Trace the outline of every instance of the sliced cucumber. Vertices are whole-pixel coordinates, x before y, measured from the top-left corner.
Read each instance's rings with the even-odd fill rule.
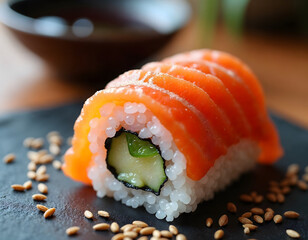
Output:
[[[161,188],[167,179],[164,166],[164,161],[160,155],[159,150],[148,140],[141,140],[134,134],[121,129],[115,137],[107,139],[105,144],[107,151],[107,158],[106,160],[108,169],[112,172],[117,179],[122,182],[128,187],[138,189],[154,192],[158,196]]]

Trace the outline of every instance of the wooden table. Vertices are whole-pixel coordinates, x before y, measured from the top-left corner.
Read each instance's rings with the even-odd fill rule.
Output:
[[[229,36],[223,28],[219,28],[215,37],[213,45],[211,47],[232,53],[244,60],[254,71],[259,78],[264,88],[268,106],[270,110],[290,120],[308,128],[308,44],[306,40],[290,36],[286,37],[262,35],[255,33],[245,33],[241,39],[235,39]],[[3,26],[0,26],[0,72],[1,76],[0,99],[0,113],[25,109],[30,109],[42,107],[51,106],[83,99],[93,94],[95,90],[63,81],[52,74],[40,59],[32,54],[27,50],[18,42],[14,38]],[[198,33],[196,25],[193,21],[187,28],[183,31],[163,50],[159,53],[157,58],[161,58],[180,51],[203,47],[205,45]]]

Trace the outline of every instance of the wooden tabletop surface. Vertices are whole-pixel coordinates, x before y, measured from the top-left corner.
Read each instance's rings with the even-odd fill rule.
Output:
[[[268,108],[275,113],[288,119],[304,127],[308,128],[308,44],[307,40],[298,37],[290,36],[273,36],[256,33],[245,33],[241,39],[234,39],[221,27],[217,32],[211,47],[217,49],[229,52],[237,56],[246,62],[254,71],[260,80],[265,92]],[[53,106],[78,100],[82,100],[93,94],[94,90],[86,87],[64,81],[55,76],[48,68],[43,61],[23,47],[5,27],[0,25],[0,79],[1,83],[0,90],[0,114],[26,109],[34,109],[42,107]],[[196,48],[205,47],[194,23],[191,23],[188,27],[176,36],[171,43],[158,54],[157,58],[161,58],[178,52]]]

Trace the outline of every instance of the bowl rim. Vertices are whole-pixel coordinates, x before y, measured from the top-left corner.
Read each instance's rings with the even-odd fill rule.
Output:
[[[108,40],[116,41],[117,40],[123,40],[123,34],[122,30],[119,34],[111,33],[113,34],[92,34],[86,37],[79,37],[73,34],[72,25],[62,24],[66,29],[64,34],[59,35],[55,35],[47,34],[42,31],[39,31],[39,29],[35,28],[35,24],[44,22],[46,20],[37,19],[24,15],[12,9],[10,6],[15,3],[20,2],[27,1],[29,0],[5,0],[0,3],[0,23],[4,24],[7,27],[17,31],[33,35],[46,37],[51,38],[57,38],[69,40],[74,40],[78,41],[83,40],[101,41]],[[146,34],[142,34],[141,36],[153,37],[153,35],[171,35],[175,33],[186,26],[191,18],[192,12],[191,6],[187,0],[154,0],[160,2],[168,2],[172,4],[176,4],[182,11],[181,18],[177,24],[172,30],[167,33],[161,33],[159,34],[154,31],[150,31]],[[132,32],[125,35],[125,37],[130,37],[134,38]],[[141,0],[134,0],[139,1]]]

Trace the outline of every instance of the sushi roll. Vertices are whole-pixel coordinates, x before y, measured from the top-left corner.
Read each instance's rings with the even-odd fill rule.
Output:
[[[277,132],[266,111],[263,92],[258,81],[250,69],[238,59],[226,53],[209,50],[198,50],[180,54],[160,61],[147,64],[139,70],[128,71],[109,83],[105,89],[97,92],[86,101],[74,127],[72,146],[65,155],[64,173],[73,179],[93,186],[99,197],[109,196],[133,208],[144,206],[147,212],[154,214],[157,218],[172,221],[182,213],[196,210],[198,203],[213,198],[215,193],[223,189],[243,173],[249,171],[258,163],[273,164],[283,153]]]

